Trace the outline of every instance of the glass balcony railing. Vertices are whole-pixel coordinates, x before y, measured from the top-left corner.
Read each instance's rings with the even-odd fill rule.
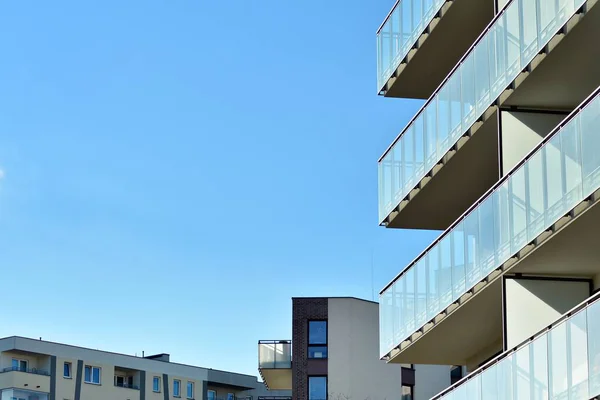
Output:
[[[280,341],[259,341],[259,369],[287,369],[291,368],[292,359],[291,348],[291,341],[282,340]]]
[[[380,348],[382,357],[459,298],[562,217],[600,187],[600,96],[600,87],[538,145],[528,156],[476,203],[380,293]]]
[[[398,0],[377,33],[377,70],[378,72],[377,81],[379,92],[382,88],[403,59],[414,45],[426,27],[427,27],[446,0]]]
[[[581,305],[538,335],[520,346],[501,355],[433,399],[454,400],[552,399],[587,400],[600,394],[600,302],[598,297],[588,300],[588,304]]]
[[[483,113],[530,62],[586,0],[512,0],[492,22],[450,74],[398,137],[379,161],[379,218],[382,222],[428,172],[432,169]]]

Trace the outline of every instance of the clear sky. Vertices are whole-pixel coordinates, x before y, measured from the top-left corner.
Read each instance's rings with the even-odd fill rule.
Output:
[[[438,233],[384,230],[377,225],[377,159],[422,103],[376,96],[376,31],[394,0],[243,0],[235,1],[182,0],[12,1],[0,3],[0,266],[3,272],[0,336],[20,335],[132,354],[168,352],[175,361],[257,375],[257,340],[291,338],[291,296],[354,296],[370,299],[434,238]],[[376,266],[371,280],[371,258]]]

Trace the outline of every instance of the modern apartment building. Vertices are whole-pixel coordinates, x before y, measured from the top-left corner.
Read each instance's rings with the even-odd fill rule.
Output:
[[[291,389],[293,400],[385,400],[426,400],[452,383],[452,369],[448,366],[433,366],[404,364],[389,365],[379,359],[379,312],[377,303],[355,298],[324,297],[320,298],[292,298],[292,340],[259,341],[259,371],[269,389]]]
[[[180,399],[213,400],[257,400],[264,399],[281,400],[292,399],[289,391],[269,391],[253,376],[198,367],[170,362],[168,354],[140,357],[114,353],[20,337],[0,338],[0,400],[165,400]]]
[[[380,95],[428,99],[379,159],[379,221],[386,228],[441,230],[441,235],[407,266],[398,265],[398,274],[380,293],[380,355],[386,362],[466,366],[466,376],[434,397],[455,400],[496,399],[590,399],[600,396],[600,267],[600,207],[596,207],[600,196],[600,8],[597,0],[398,0],[378,32],[378,87]]]

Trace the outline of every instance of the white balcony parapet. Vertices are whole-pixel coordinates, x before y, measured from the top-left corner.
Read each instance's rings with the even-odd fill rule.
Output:
[[[380,353],[382,358],[388,357],[393,350],[467,293],[471,292],[478,284],[487,280],[510,259],[515,257],[563,218],[570,215],[576,207],[600,189],[600,88],[598,88],[517,165],[514,169],[495,185],[387,286],[380,293]]]

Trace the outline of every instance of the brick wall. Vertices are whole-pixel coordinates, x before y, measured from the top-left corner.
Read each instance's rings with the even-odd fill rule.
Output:
[[[292,355],[292,381],[293,390],[292,392],[293,400],[308,400],[308,379],[309,365],[307,357],[308,347],[308,320],[313,319],[328,319],[328,298],[293,298]],[[311,360],[311,363],[315,361],[326,364],[327,360]]]

